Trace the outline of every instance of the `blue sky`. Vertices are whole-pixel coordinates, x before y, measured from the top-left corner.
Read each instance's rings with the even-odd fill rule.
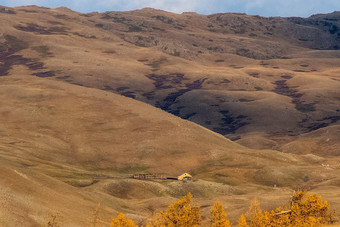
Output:
[[[79,12],[89,12],[96,11],[100,12],[109,11],[124,11],[144,8],[145,7],[150,7],[178,13],[187,12],[189,11],[204,14],[209,14],[225,12],[233,12],[246,13],[251,15],[272,16],[294,16],[307,17],[313,14],[322,13],[329,13],[335,11],[340,11],[340,0],[0,0],[0,5],[9,6],[34,5],[45,6],[51,8],[62,6],[64,6]]]

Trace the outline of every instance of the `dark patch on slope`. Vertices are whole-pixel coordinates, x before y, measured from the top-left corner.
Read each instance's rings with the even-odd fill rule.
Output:
[[[155,82],[153,83],[156,89],[165,89],[172,88],[177,85],[181,84],[183,80],[189,80],[186,78],[184,78],[184,74],[179,73],[176,73],[167,75],[163,75],[149,74],[145,76]]]
[[[305,128],[305,131],[303,132],[309,132],[322,128],[326,127],[339,121],[340,121],[340,114],[337,115],[325,117],[323,118],[310,123],[307,118],[304,119],[300,122],[299,123],[301,127]]]
[[[243,121],[243,119],[247,118],[248,117],[243,115],[239,115],[235,118],[228,110],[220,110],[222,111],[218,111],[222,114],[221,122],[218,127],[213,128],[214,131],[223,135],[236,133],[237,130],[242,127],[249,124],[249,123]]]
[[[306,112],[310,112],[315,111],[315,106],[316,102],[310,103],[306,103],[299,98],[301,98],[303,94],[299,93],[296,89],[289,87],[286,82],[288,80],[277,80],[279,81],[275,81],[274,83],[276,86],[274,90],[271,90],[274,92],[281,95],[287,96],[291,98],[292,98],[292,103],[295,104],[295,107],[298,111],[306,113]]]
[[[75,33],[71,33],[73,34],[80,37],[88,39],[96,39],[97,37],[93,35],[90,35],[82,34],[78,32],[73,32]]]
[[[170,18],[164,16],[158,15],[156,16],[152,16],[152,18],[156,18],[155,19],[167,24],[173,24],[174,21]]]
[[[34,75],[38,77],[44,77],[42,78],[47,77],[51,77],[55,76],[55,72],[53,71],[46,71],[44,72],[39,72],[31,74]]]
[[[166,97],[162,99],[156,100],[155,106],[184,119],[189,119],[199,114],[195,112],[186,112],[185,114],[181,113],[181,109],[185,106],[180,106],[175,109],[171,108],[174,104],[178,103],[178,98],[191,91],[201,89],[203,84],[208,78],[204,78],[200,79],[189,82],[189,78],[185,78],[184,74],[175,73],[173,74],[161,75],[151,74],[145,76],[154,81],[153,83],[156,89],[156,90],[144,93],[143,96],[150,100],[154,100],[156,96],[157,91],[170,89],[171,90],[176,89],[175,91],[168,93]],[[227,134],[234,133],[240,128],[250,123],[243,121],[248,116],[240,115],[235,117],[227,111],[223,110],[219,112],[223,115],[220,122],[218,127],[213,128],[211,125],[211,120],[206,126],[214,131],[224,135]],[[240,99],[241,102],[249,102],[253,100]],[[191,120],[195,121],[194,119]]]
[[[135,22],[130,19],[128,19],[123,16],[121,16],[112,12],[107,12],[109,13],[104,13],[104,15],[100,19],[109,20],[115,23],[119,23],[125,25],[126,27],[126,31],[124,32],[139,32],[148,31],[142,28],[146,28],[146,27],[143,23],[143,21],[139,21],[139,25],[135,24],[132,23]],[[110,26],[106,27],[105,25],[101,26],[97,25],[95,26],[100,27],[107,30]]]
[[[18,25],[14,26],[16,29],[27,32],[31,32],[44,35],[66,35],[66,29],[65,27],[55,26],[49,28],[32,23],[28,23],[25,25]]]
[[[185,86],[186,87],[185,89],[181,89],[175,92],[168,94],[168,96],[161,102],[159,102],[157,107],[159,107],[164,110],[166,111],[170,111],[172,105],[176,103],[177,99],[181,96],[190,91],[198,89],[201,89],[202,85],[207,78],[203,78],[205,79],[196,80],[191,83],[186,83]]]
[[[153,83],[156,89],[156,90],[148,92],[141,94],[149,100],[153,99],[155,96],[155,94],[158,90],[175,89],[175,91],[168,94],[163,100],[159,100],[156,102],[156,106],[164,110],[172,113],[178,116],[180,114],[177,112],[172,112],[170,107],[176,102],[179,97],[190,91],[202,88],[202,85],[207,78],[205,78],[185,83],[183,82],[190,80],[187,78],[185,78],[184,74],[180,73],[172,73],[174,74],[163,75],[149,74],[145,76],[154,81]]]
[[[5,42],[0,43],[0,76],[4,76],[8,75],[8,71],[12,68],[13,65],[24,65],[28,67],[28,68],[32,70],[43,69],[43,63],[37,61],[39,60],[35,59],[31,59],[22,57],[24,56],[19,55],[15,55],[15,53],[20,51],[29,47],[28,43],[15,37],[15,36],[8,35],[4,35],[3,37],[5,41]]]
[[[32,49],[39,53],[41,56],[41,57],[45,58],[46,57],[53,57],[53,55],[50,51],[48,46],[44,45],[40,45],[42,46],[38,46],[32,47]]]
[[[120,94],[126,97],[132,98],[135,99],[136,97],[136,95],[134,91],[124,91],[126,92],[121,92]]]

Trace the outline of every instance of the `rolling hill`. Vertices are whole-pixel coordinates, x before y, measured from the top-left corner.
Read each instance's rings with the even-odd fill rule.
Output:
[[[137,222],[143,223],[152,213],[165,208],[171,201],[191,191],[201,205],[205,221],[208,216],[210,205],[216,200],[222,200],[234,221],[244,212],[253,197],[260,197],[265,208],[270,208],[287,200],[293,189],[301,187],[320,193],[340,212],[339,194],[340,110],[339,12],[307,18],[268,18],[236,14],[199,15],[194,13],[175,14],[153,9],[145,9],[127,12],[114,12],[81,14],[65,8],[52,9],[31,6],[12,8],[0,7],[0,122],[0,192],[0,224],[6,226],[34,226],[46,224],[51,214],[57,214],[62,224],[68,226],[83,226],[91,221],[94,210],[98,207],[100,224],[107,224],[113,216],[122,211]],[[131,179],[132,174],[140,172],[174,176],[186,171],[192,173],[196,180],[185,184],[174,181],[143,181]]]

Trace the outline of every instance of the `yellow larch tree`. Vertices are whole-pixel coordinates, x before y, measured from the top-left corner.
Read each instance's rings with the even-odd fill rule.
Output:
[[[249,227],[249,225],[247,223],[245,216],[242,214],[238,221],[238,227]]]
[[[250,206],[247,212],[246,213],[246,217],[249,221],[249,226],[262,226],[263,218],[263,213],[259,202],[255,197],[251,202]]]
[[[294,194],[291,201],[291,215],[290,213],[291,224],[298,227],[301,226],[319,226],[323,224],[329,224],[332,220],[332,214],[329,209],[329,205],[327,201],[323,202],[321,196],[317,196],[314,194],[307,196],[307,191],[298,190]]]
[[[117,217],[118,218],[113,218],[111,221],[110,227],[139,227],[130,219],[126,218],[124,214],[123,213],[119,213]]]
[[[165,212],[161,212],[161,216],[163,220],[163,224],[159,223],[162,227],[162,225],[170,227],[191,227],[200,226],[201,222],[200,208],[201,207],[192,205],[192,197],[191,193],[188,193],[188,194],[179,200],[174,202],[172,205],[168,206],[167,210]]]
[[[332,214],[329,210],[329,205],[327,201],[323,202],[320,196],[316,196],[315,194],[307,195],[307,191],[297,190],[294,194],[288,206],[284,209],[279,207],[274,211],[267,212],[269,211],[262,212],[259,202],[255,199],[253,200],[247,213],[247,217],[249,221],[249,227],[279,227],[283,226],[306,227],[313,227],[320,226],[324,224],[328,224],[332,222]]]
[[[223,206],[222,203],[217,201],[218,202],[215,202],[212,208],[211,213],[211,226],[214,227],[231,227],[230,222],[227,218],[227,216]]]
[[[315,227],[332,223],[333,215],[329,209],[329,205],[327,201],[322,201],[321,196],[316,196],[315,194],[307,195],[307,191],[297,190],[294,194],[289,202],[289,204],[283,208],[279,207],[275,210],[263,212],[257,199],[253,199],[245,216],[241,216],[238,222],[238,227]],[[192,196],[190,192],[187,195],[170,205],[165,212],[161,212],[150,221],[145,227],[196,227],[200,226],[201,222],[200,210],[199,206],[192,205]],[[215,202],[211,211],[211,227],[230,227],[230,222],[227,218],[226,213],[221,202]],[[111,227],[137,227],[132,220],[128,219],[121,213],[111,221]]]

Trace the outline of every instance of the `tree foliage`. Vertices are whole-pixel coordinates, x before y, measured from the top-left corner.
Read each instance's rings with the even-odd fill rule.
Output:
[[[291,201],[292,206],[291,207],[291,215],[290,213],[291,223],[295,226],[317,226],[328,223],[332,222],[332,214],[329,209],[329,205],[327,201],[323,202],[321,196],[316,196],[315,194],[307,195],[307,191],[298,190],[294,194]]]
[[[119,213],[117,217],[112,219],[111,222],[110,227],[137,227],[131,219],[127,219],[123,213]]]
[[[230,222],[227,218],[227,216],[223,206],[222,203],[217,201],[218,202],[215,202],[212,208],[211,215],[211,226],[214,227],[231,227]]]
[[[242,214],[238,221],[238,227],[249,227],[249,225],[247,223],[245,216]]]
[[[170,205],[165,212],[161,212],[161,216],[163,219],[163,225],[171,227],[179,227],[199,226],[201,223],[200,207],[198,206],[193,206],[192,203],[192,197],[191,193],[188,193],[188,194],[179,200]]]
[[[246,217],[249,221],[250,219],[250,226],[256,226],[260,225],[261,221],[262,213],[262,209],[260,208],[260,204],[258,200],[255,197],[251,202],[250,206],[246,214]]]
[[[263,211],[258,200],[254,198],[251,202],[249,209],[246,213],[246,215],[241,215],[238,221],[238,227],[316,227],[324,224],[328,224],[332,222],[332,214],[329,209],[329,205],[327,201],[323,202],[320,196],[316,196],[315,194],[307,195],[307,191],[297,190],[288,202],[288,205],[283,208],[279,207],[271,211]],[[152,220],[145,227],[193,227],[201,225],[200,207],[192,204],[192,196],[190,192],[187,195],[170,205],[165,212],[161,212]],[[226,213],[221,202],[215,202],[211,211],[211,227],[231,227],[230,222],[227,218]],[[128,219],[121,213],[111,221],[111,227],[134,227],[136,226],[132,220]]]
[[[294,194],[292,198],[289,202],[289,205],[286,210],[279,207],[274,211],[267,211],[263,212],[260,207],[260,205],[256,199],[252,201],[252,202],[247,213],[248,221],[250,227],[264,227],[268,226],[273,227],[289,226],[300,227],[309,227],[319,226],[325,224],[331,223],[332,219],[332,214],[329,210],[329,205],[327,201],[323,202],[321,196],[317,196],[314,194],[307,196],[307,191],[297,190]]]

